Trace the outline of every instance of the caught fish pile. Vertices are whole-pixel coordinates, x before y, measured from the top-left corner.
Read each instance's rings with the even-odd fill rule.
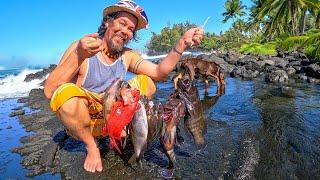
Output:
[[[110,137],[110,149],[117,149],[120,154],[121,152],[118,146],[116,140],[122,145],[122,141],[121,134],[124,129],[131,121],[136,112],[140,108],[141,110],[141,104],[139,104],[140,96],[140,92],[136,89],[132,89],[126,85],[118,79],[110,85],[112,87],[105,92],[110,92],[110,94],[106,93],[103,100],[104,102],[104,111],[105,125],[103,128],[103,134]],[[115,90],[118,87],[118,95]]]
[[[172,177],[175,167],[175,163],[176,159],[174,151],[174,147],[177,140],[178,132],[179,131],[178,126],[181,119],[184,119],[184,123],[187,131],[193,138],[196,144],[200,149],[205,145],[204,136],[206,129],[206,124],[198,91],[189,76],[184,76],[177,81],[177,89],[169,96],[164,104],[156,103],[143,97],[139,99],[134,99],[137,101],[130,101],[131,97],[124,96],[121,92],[119,96],[115,93],[114,89],[118,88],[118,90],[122,91],[121,85],[117,82],[114,83],[107,92],[103,101],[106,103],[104,110],[104,114],[107,120],[107,124],[110,119],[112,108],[109,103],[117,104],[117,98],[122,98],[123,102],[127,102],[126,106],[131,106],[136,103],[136,109],[132,109],[132,120],[128,126],[129,128],[129,133],[134,149],[134,153],[129,160],[130,164],[138,163],[142,166],[141,160],[143,159],[144,153],[150,144],[158,138],[163,149],[169,161],[167,168],[161,169],[160,174],[165,177]],[[126,100],[127,97],[130,100]]]

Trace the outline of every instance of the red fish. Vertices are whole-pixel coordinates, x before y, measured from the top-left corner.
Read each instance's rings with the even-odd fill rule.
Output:
[[[130,123],[134,115],[138,108],[140,96],[140,91],[135,89],[133,90],[129,89],[131,88],[123,87],[120,94],[121,94],[122,99],[119,100],[114,103],[112,107],[106,123],[103,129],[105,135],[109,135],[110,139],[110,149],[114,149],[113,148],[117,149],[120,154],[122,152],[121,151],[117,145],[116,140],[118,140],[122,145],[121,133],[124,128]]]

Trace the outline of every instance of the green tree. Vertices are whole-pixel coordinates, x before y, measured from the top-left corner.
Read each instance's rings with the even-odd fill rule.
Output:
[[[226,23],[230,18],[233,19],[233,23],[234,21],[234,19],[244,16],[246,14],[244,10],[247,7],[241,4],[243,3],[239,0],[227,0],[224,7],[225,8],[225,12],[223,12],[224,19],[223,22]]]
[[[284,33],[287,33],[291,35],[298,35],[298,20],[304,12],[302,10],[311,9],[315,9],[319,8],[319,0],[261,0],[261,5],[258,11],[255,16],[255,21],[260,23],[263,19],[267,19],[266,30],[266,34],[269,38],[269,39],[275,36],[278,36]],[[303,26],[303,20],[299,23]],[[301,26],[301,30],[303,29]]]
[[[318,11],[319,11],[320,5],[320,4],[319,0],[303,0],[305,1],[301,4],[303,5],[301,8],[301,14],[299,26],[299,33],[302,34],[304,33],[306,24],[307,14],[308,12],[312,14],[314,16],[316,16]]]
[[[151,55],[162,53],[166,53],[170,51],[171,49],[182,35],[184,33],[189,29],[196,26],[197,25],[190,23],[192,22],[187,22],[183,23],[175,24],[171,27],[169,22],[167,26],[162,29],[160,34],[155,34],[157,33],[152,32],[152,36],[150,40],[146,46],[148,50],[148,54]]]

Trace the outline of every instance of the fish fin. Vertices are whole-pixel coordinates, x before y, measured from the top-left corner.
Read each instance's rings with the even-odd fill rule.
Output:
[[[135,155],[134,153],[128,161],[128,163],[132,165],[136,162],[137,158]]]
[[[142,169],[143,167],[141,158],[138,162],[140,168]]]

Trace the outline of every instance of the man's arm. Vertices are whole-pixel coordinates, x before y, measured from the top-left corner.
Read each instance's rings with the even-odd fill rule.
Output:
[[[69,46],[69,47],[65,52],[59,63],[55,69],[51,72],[46,81],[44,86],[44,90],[45,96],[50,100],[55,90],[61,85],[67,82],[70,82],[73,77],[77,74],[83,61],[88,58],[92,56],[98,52],[102,50],[101,40],[97,38],[98,34],[96,33],[85,36],[78,41]]]
[[[164,59],[158,64],[155,64],[149,61],[143,61],[139,55],[135,54],[133,54],[130,62],[130,71],[137,74],[144,74],[150,77],[155,80],[165,80],[170,72],[172,71],[180,59],[182,54],[186,48],[191,46],[194,45],[199,45],[202,39],[203,35],[204,32],[202,28],[193,28],[189,30],[180,38],[180,39],[177,43]]]

